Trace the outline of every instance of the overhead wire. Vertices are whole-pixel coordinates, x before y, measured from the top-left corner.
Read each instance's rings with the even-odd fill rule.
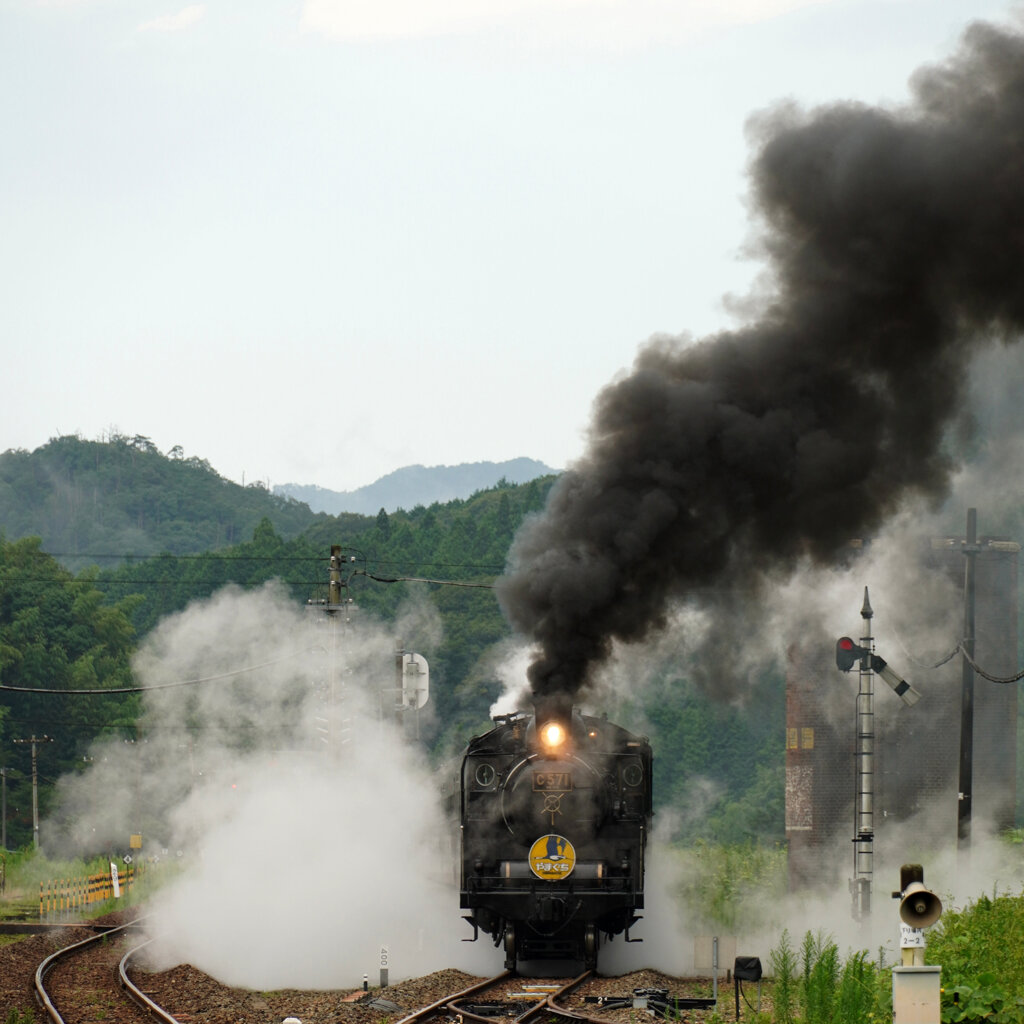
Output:
[[[150,555],[120,554],[82,554],[66,552],[43,552],[53,558],[97,558],[144,562],[156,560],[181,560],[232,562],[239,561],[278,563],[285,562],[306,563],[310,562],[323,563],[322,556],[219,555],[215,554],[184,554],[162,553]],[[473,563],[428,561],[421,562],[415,564],[456,568],[491,569],[502,572],[505,564],[489,563]],[[382,559],[360,556],[360,560],[382,565],[405,564],[414,560],[406,559]]]
[[[226,672],[204,677],[154,684],[142,687],[123,687],[88,689],[76,689],[21,687],[0,684],[0,691],[54,695],[58,694],[71,695],[106,695],[140,693],[212,682],[234,677],[287,661],[306,653],[324,651],[322,647],[314,646],[257,664]]]
[[[353,575],[361,575],[379,582],[386,583],[409,582],[418,582],[450,586],[486,589],[496,589],[494,584],[477,583],[406,576],[388,578],[379,576],[364,570],[355,570]]]
[[[920,668],[931,670],[940,667],[950,661],[960,650],[960,645],[958,642],[950,652],[935,663],[925,663],[920,661],[913,656],[903,641],[899,633],[893,630],[892,635],[908,660],[913,664]]]
[[[3,579],[4,584],[52,583],[89,585],[95,587],[120,585],[173,587],[178,586],[201,586],[214,582],[239,584],[239,580],[217,581],[198,579],[140,579],[129,576],[119,577],[84,577],[49,575],[45,576],[14,576]],[[364,559],[363,563],[378,566],[394,566],[415,565],[484,572],[503,573],[505,567],[490,563],[419,562],[414,560]],[[299,558],[252,557],[238,558],[217,556],[217,561],[257,561],[269,564],[276,564],[280,562],[322,562],[322,559]],[[376,576],[368,571],[356,569],[354,574],[367,576],[380,582],[421,581],[422,577],[405,576],[390,578]],[[323,577],[313,580],[283,580],[289,586],[324,586]],[[455,581],[428,579],[427,582],[455,585]],[[200,559],[205,556],[152,556],[158,557]]]
[[[168,552],[162,552],[145,555],[134,553],[97,553],[51,552],[40,552],[53,558],[100,559],[112,559],[141,562],[158,559],[167,560],[239,561],[307,562],[323,562],[322,557],[313,555],[305,556],[228,555],[208,553],[189,553],[179,554]]]
[[[1011,676],[997,676],[982,668],[968,652],[964,641],[958,641],[953,650],[935,663],[925,663],[918,660],[911,654],[898,634],[894,632],[893,636],[908,660],[918,667],[927,670],[934,670],[946,664],[954,658],[957,654],[961,654],[975,673],[988,681],[1003,685],[1017,682],[1024,678],[1024,669]]]
[[[1024,670],[1019,671],[1015,675],[1006,677],[998,677],[991,674],[986,671],[979,666],[965,648],[962,642],[957,646],[964,658],[974,671],[988,681],[999,684],[1007,684],[1016,682],[1024,678]]]

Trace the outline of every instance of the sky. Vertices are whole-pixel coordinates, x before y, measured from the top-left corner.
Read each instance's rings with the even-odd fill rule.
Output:
[[[747,255],[754,227],[746,201],[747,119],[781,101],[813,106],[847,100],[892,106],[907,102],[913,70],[949,56],[972,18],[1021,25],[1021,5],[983,0],[324,0],[181,3],[174,0],[0,0],[0,368],[0,448],[36,448],[55,436],[144,435],[165,452],[178,445],[236,482],[302,483],[349,491],[406,464],[443,465],[529,456],[561,469],[583,453],[592,402],[602,387],[629,368],[640,344],[657,332],[702,336],[743,322],[740,304],[763,267]]]

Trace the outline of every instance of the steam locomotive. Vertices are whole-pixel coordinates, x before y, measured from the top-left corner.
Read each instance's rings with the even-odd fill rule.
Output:
[[[461,905],[477,939],[480,930],[504,947],[506,968],[514,971],[518,961],[572,960],[595,968],[602,935],[608,939],[625,931],[626,942],[643,906],[645,846],[652,815],[652,753],[648,741],[602,718],[585,715],[561,700],[539,700],[532,715],[522,712],[494,717],[494,728],[469,742],[461,763]]]

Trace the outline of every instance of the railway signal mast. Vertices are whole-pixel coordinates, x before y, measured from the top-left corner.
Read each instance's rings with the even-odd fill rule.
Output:
[[[854,876],[850,883],[854,920],[863,921],[870,917],[873,874],[873,808],[875,761],[875,733],[873,703],[875,674],[879,675],[908,706],[913,706],[920,698],[919,692],[895,673],[881,657],[874,653],[872,630],[873,610],[870,603],[868,587],[865,587],[861,612],[863,627],[860,645],[845,636],[836,641],[836,664],[841,671],[848,672],[859,662],[859,686],[856,701],[856,746],[855,759],[856,785],[854,819]]]

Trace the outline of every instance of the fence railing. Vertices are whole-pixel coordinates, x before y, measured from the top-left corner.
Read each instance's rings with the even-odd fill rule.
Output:
[[[40,882],[39,905],[39,918],[66,917],[92,904],[114,899],[113,879],[108,872],[84,876]],[[118,880],[122,895],[129,893],[136,878],[135,865],[131,864],[119,871]]]

